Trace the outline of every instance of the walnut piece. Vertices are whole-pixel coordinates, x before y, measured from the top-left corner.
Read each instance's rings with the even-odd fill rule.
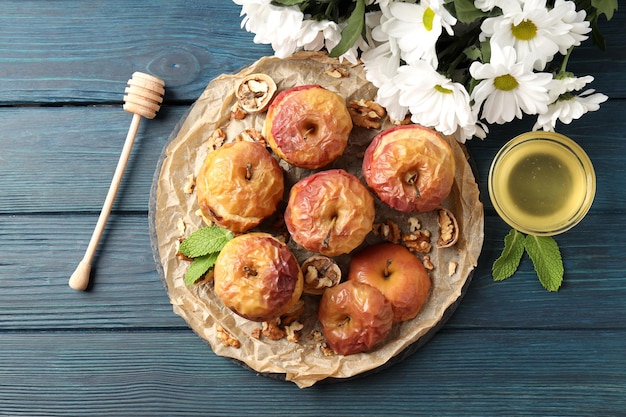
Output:
[[[268,339],[276,341],[284,338],[286,334],[284,330],[280,328],[279,323],[279,318],[278,320],[274,320],[267,322],[262,322],[262,335]]]
[[[424,266],[427,270],[433,270],[434,268],[434,266],[431,260],[430,255],[426,255],[422,257],[422,262]]]
[[[400,243],[402,234],[400,229],[398,225],[394,222],[390,220],[386,220],[385,222],[381,223],[377,223],[373,225],[373,230],[375,234],[379,236],[386,241],[396,244]]]
[[[211,135],[208,139],[207,144],[210,150],[215,150],[222,146],[226,139],[226,134],[222,128],[217,128]]]
[[[216,327],[217,338],[224,346],[229,347],[240,348],[241,345],[240,342],[229,333],[220,325],[218,324]]]
[[[253,128],[247,128],[239,134],[234,140],[238,141],[257,142],[267,147],[267,143],[262,133],[257,130]]]
[[[303,261],[301,268],[304,274],[304,292],[310,294],[318,295],[322,294],[324,290],[338,284],[341,279],[341,270],[335,261],[331,258],[321,255],[315,255]]]
[[[450,277],[455,274],[458,266],[458,263],[453,261],[450,261],[448,267],[448,273]]]
[[[457,220],[451,211],[442,207],[438,211],[439,235],[437,242],[437,248],[444,248],[452,246],[458,241],[459,231]]]
[[[404,234],[402,236],[402,242],[407,248],[413,252],[420,253],[429,253],[432,248],[432,244],[430,243],[431,235],[430,231],[426,230],[419,230],[412,233]]]
[[[409,233],[413,233],[421,229],[421,223],[418,217],[411,217],[408,219],[408,223]]]
[[[359,100],[353,100],[349,102],[348,107],[349,112],[352,118],[353,124],[356,126],[372,129],[380,129],[381,125],[380,120],[387,115],[384,108],[375,102],[368,100],[361,99]]]
[[[331,67],[325,71],[325,74],[333,78],[346,78],[350,76],[350,71],[347,69],[343,67],[337,67],[333,66]]]
[[[244,110],[242,109],[238,101],[231,108],[231,113],[230,111],[231,118],[235,119],[236,120],[242,120],[249,114]]]
[[[274,81],[269,75],[260,73],[247,75],[239,84],[236,88],[235,93],[238,103],[242,110],[248,113],[256,113],[266,110],[277,91],[277,87]]]
[[[285,327],[286,337],[289,342],[297,343],[299,340],[300,336],[300,332],[304,327],[304,325],[298,321],[294,321],[293,323]]]
[[[195,188],[195,178],[193,174],[189,174],[185,179],[184,187],[183,188],[183,192],[186,194],[192,194]]]

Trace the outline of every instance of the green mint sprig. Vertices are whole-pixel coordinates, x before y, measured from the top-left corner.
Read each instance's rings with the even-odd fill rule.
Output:
[[[540,282],[545,289],[549,291],[558,291],[563,281],[564,269],[561,254],[557,243],[552,237],[544,236],[525,235],[513,228],[507,235],[504,240],[505,244],[502,253],[499,258],[494,261],[492,268],[492,274],[494,281],[501,281],[506,279],[513,275],[518,269],[524,251],[529,255]]]
[[[179,251],[183,256],[194,259],[187,270],[184,278],[186,285],[191,285],[195,283],[211,269],[214,265],[220,252],[226,243],[233,238],[233,234],[228,230],[215,226],[207,226],[195,231],[180,244]]]

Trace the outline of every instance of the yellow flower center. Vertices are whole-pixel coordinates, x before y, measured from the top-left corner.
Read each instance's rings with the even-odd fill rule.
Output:
[[[528,20],[524,20],[517,25],[511,25],[511,31],[513,36],[517,39],[527,41],[532,39],[536,36],[537,32],[537,27],[532,21]]]
[[[454,91],[446,88],[438,84],[434,86],[434,89],[439,92],[445,94],[450,94]]]
[[[431,31],[433,28],[433,22],[435,17],[435,13],[431,8],[427,8],[424,12],[423,17],[423,23],[426,30]]]
[[[519,84],[515,78],[509,74],[499,76],[494,79],[494,84],[495,88],[504,91],[509,91],[513,90],[518,87]]]

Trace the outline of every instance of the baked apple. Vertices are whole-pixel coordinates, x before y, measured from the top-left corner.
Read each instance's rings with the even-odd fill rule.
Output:
[[[205,216],[220,226],[237,233],[244,232],[256,226],[269,216],[274,213],[284,193],[284,179],[283,172],[277,161],[263,145],[255,142],[243,141],[227,144],[208,154],[196,178],[196,189],[199,206]]]
[[[336,169],[315,173],[298,181],[291,189],[284,217],[286,225],[294,241],[307,250],[329,256],[334,256],[349,253],[361,244],[367,235],[372,229],[375,213],[374,200],[368,190],[357,177],[341,169]]]
[[[337,94],[319,85],[307,85],[290,88],[279,93],[269,106],[263,128],[263,133],[272,150],[280,157],[291,164],[301,168],[315,169],[325,166],[340,156],[346,148],[349,136],[353,126],[344,98]]]
[[[412,319],[418,314],[429,295],[431,287],[431,280],[425,268],[420,260],[404,246],[391,243],[381,243],[365,248],[352,256],[349,268],[348,280],[358,281],[376,287],[391,302],[395,323]]]
[[[346,281],[336,286],[328,289],[322,295],[318,310],[318,318],[322,326],[322,330],[328,344],[336,353],[346,355],[369,351],[388,336],[393,324],[393,312],[391,304],[379,290],[369,285],[355,281]]]
[[[229,241],[220,252],[214,266],[214,291],[224,304],[238,315],[253,321],[269,321],[275,319],[288,312],[300,299],[303,289],[303,275],[297,260],[286,245],[267,233],[246,233],[238,236]]]
[[[401,212],[425,212],[435,210],[449,194],[454,180],[455,170],[454,156],[451,147],[440,134],[433,130],[417,125],[404,125],[390,128],[378,134],[372,141],[366,150],[362,164],[363,174],[368,185],[384,203]]]

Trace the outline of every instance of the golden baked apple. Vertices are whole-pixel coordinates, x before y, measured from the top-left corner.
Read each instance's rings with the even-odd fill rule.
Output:
[[[338,94],[318,85],[306,85],[291,88],[283,91],[277,95],[268,109],[263,129],[263,133],[273,151],[280,157],[291,164],[302,168],[315,169],[325,166],[340,156],[346,148],[349,136],[353,126],[344,98]]]
[[[286,225],[294,241],[309,251],[320,253],[327,256],[334,256],[349,253],[361,244],[372,228],[375,214],[374,199],[358,178],[341,169],[336,169],[318,172],[300,180],[292,187],[284,217]]]
[[[393,312],[391,304],[379,290],[369,285],[355,281],[345,281],[339,285],[326,289],[321,298],[318,310],[318,318],[322,326],[322,330],[328,344],[336,353],[346,355],[368,351],[387,338],[393,324]]]
[[[375,287],[380,290],[387,299],[391,302],[394,314],[394,321],[399,322],[413,319],[418,314],[429,295],[431,287],[431,280],[425,268],[420,260],[404,246],[391,243],[382,243],[370,246],[353,255],[350,262],[348,279],[364,283]]]
[[[204,215],[220,226],[237,233],[244,232],[256,226],[275,211],[284,194],[284,179],[283,172],[277,161],[263,145],[255,142],[242,141],[227,144],[208,154],[196,178],[196,188],[198,203]]]
[[[425,212],[435,210],[449,194],[454,180],[455,170],[454,156],[450,146],[437,131],[417,125],[404,125],[390,128],[378,134],[372,141],[365,152],[362,167],[366,182],[384,203],[401,212]]]
[[[289,311],[300,299],[303,289],[303,275],[297,260],[286,245],[267,233],[246,233],[238,236],[229,241],[220,252],[214,266],[214,291],[227,307],[244,318],[255,321],[269,321],[277,318]]]

